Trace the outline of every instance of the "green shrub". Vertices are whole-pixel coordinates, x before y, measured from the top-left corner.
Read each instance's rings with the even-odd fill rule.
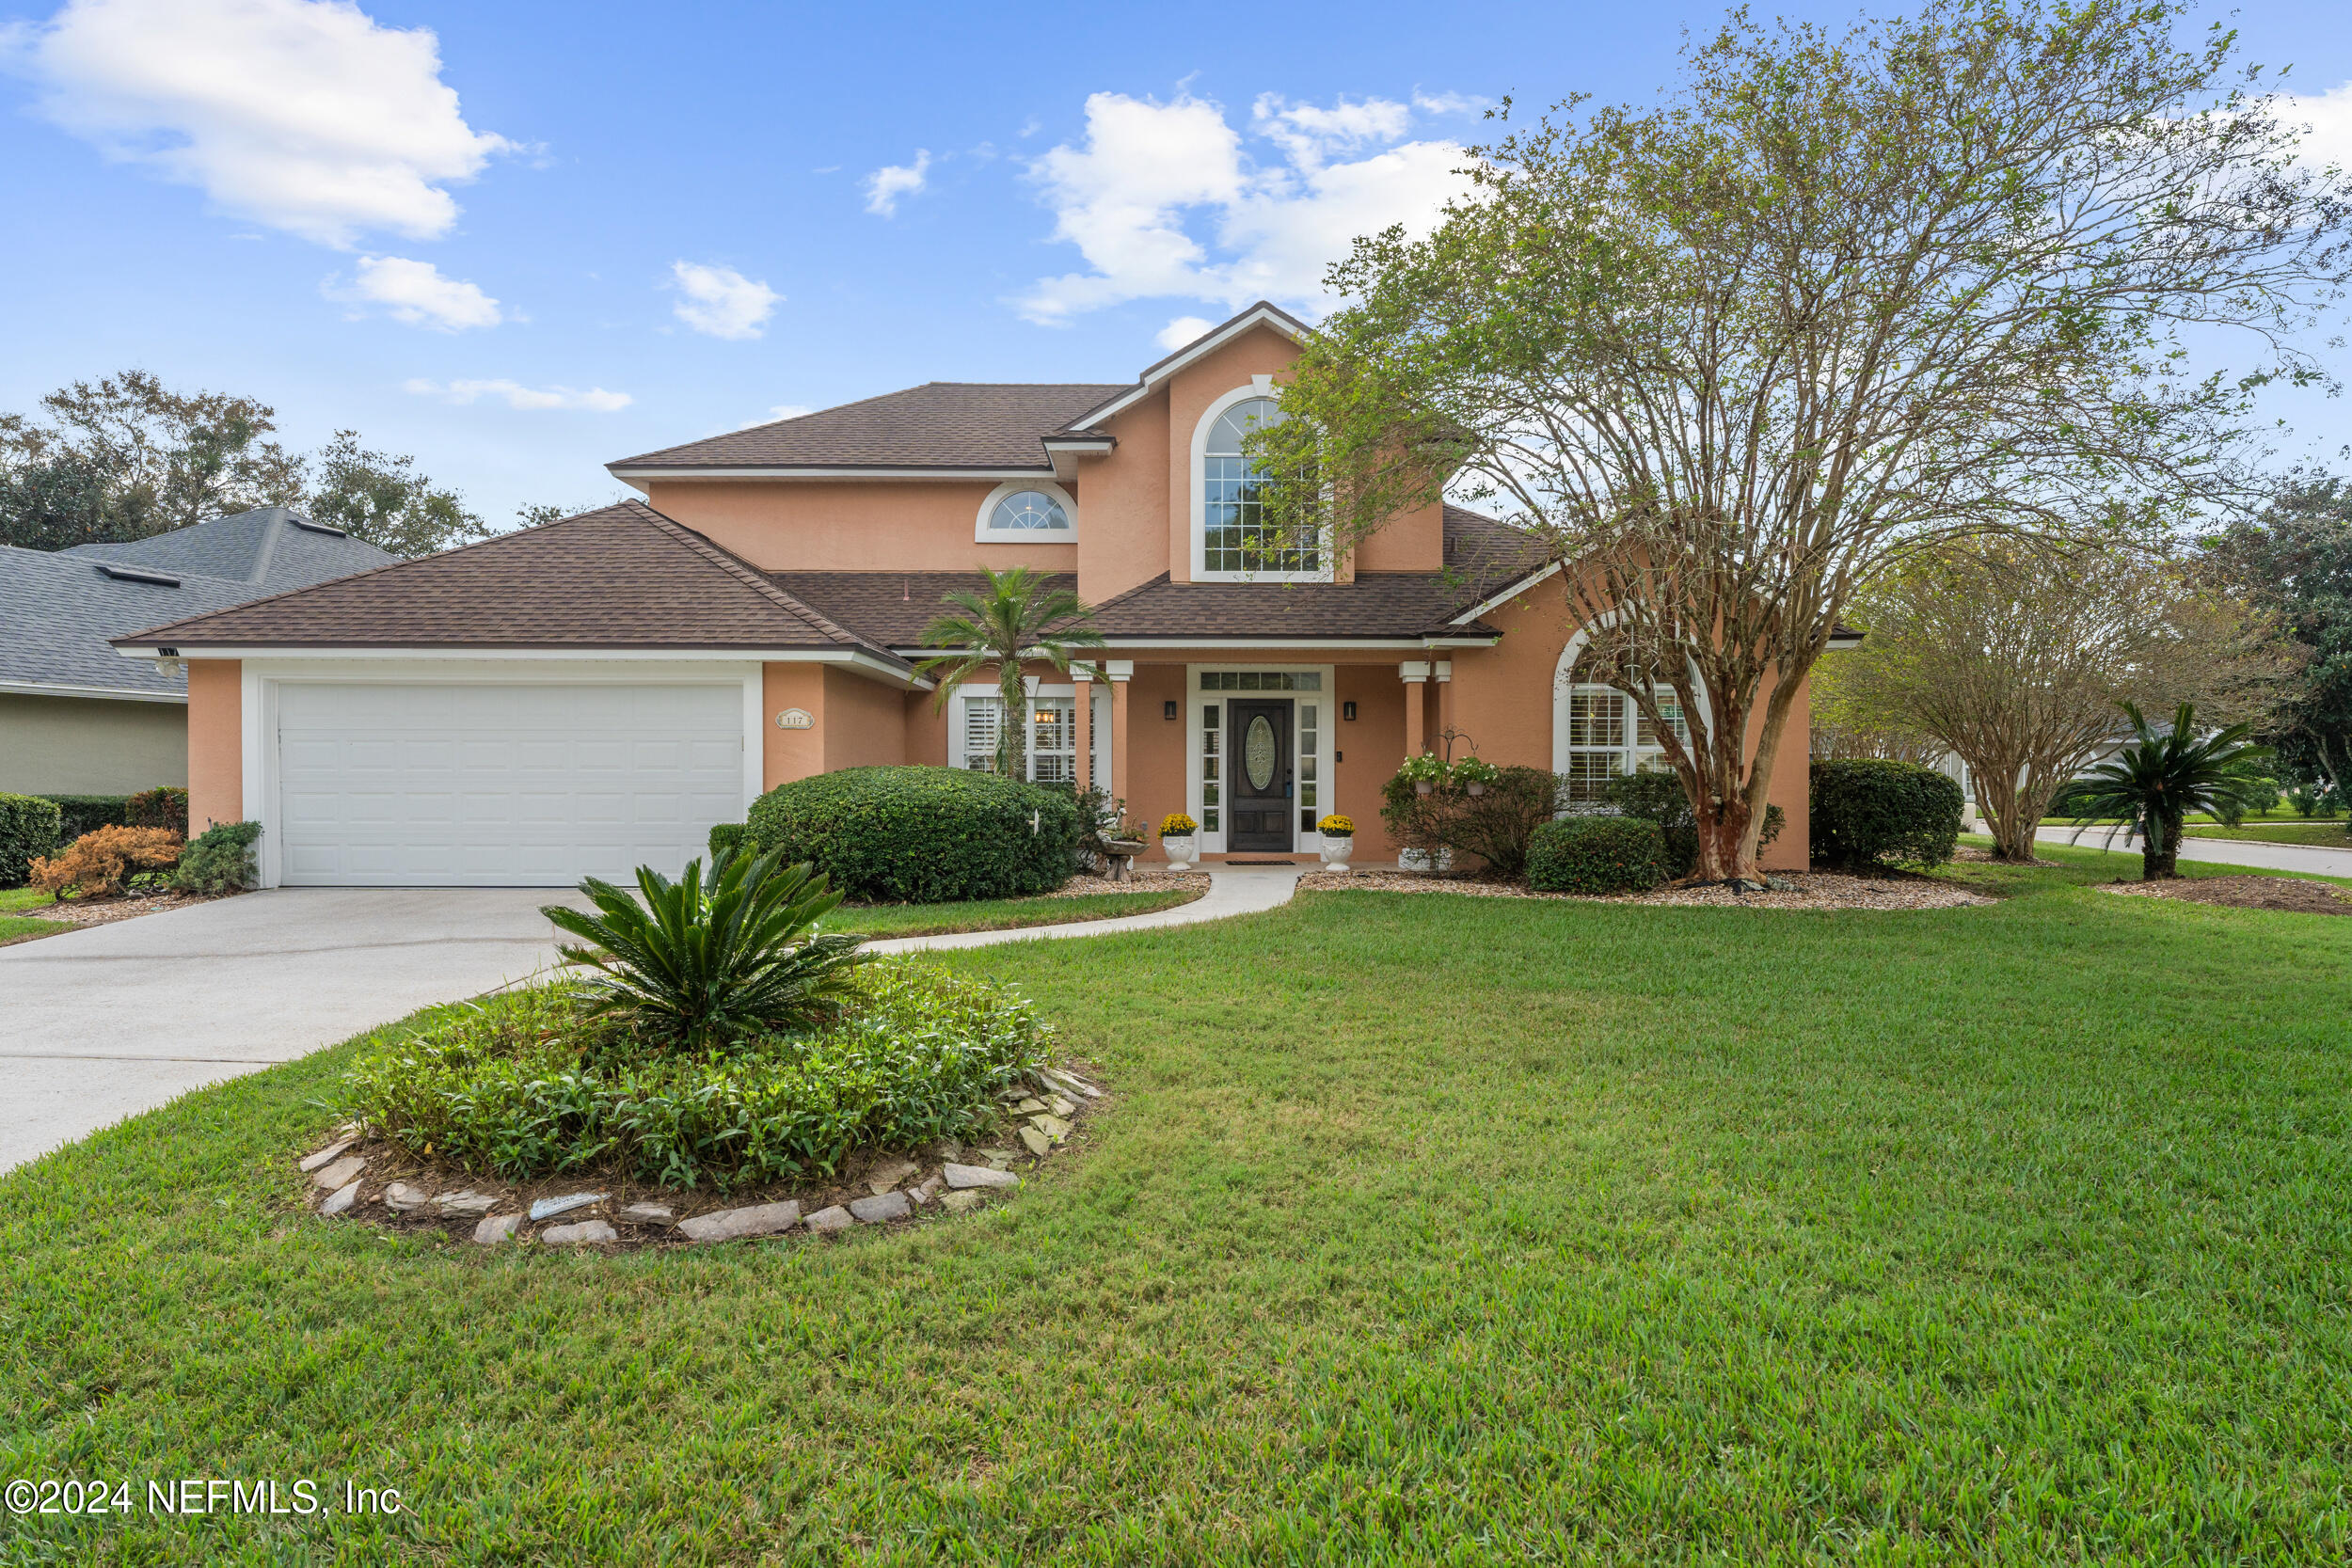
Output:
[[[1654,822],[1661,830],[1669,879],[1689,876],[1697,865],[1698,839],[1695,816],[1678,774],[1668,769],[1647,768],[1611,779],[1606,787],[1607,798],[1623,815]],[[1758,839],[1759,847],[1770,846],[1785,828],[1786,813],[1778,805],[1768,805]]]
[[[541,909],[551,924],[590,944],[559,946],[564,963],[602,972],[582,986],[588,1013],[623,1018],[642,1040],[664,1048],[692,1051],[740,1036],[807,1029],[834,1016],[848,992],[848,974],[862,938],[846,934],[814,935],[814,927],[842,900],[806,863],[786,869],[768,857],[729,851],[714,859],[706,872],[701,861],[690,862],[675,883],[647,866],[637,869],[638,895],[594,877],[580,884],[598,911],[592,915],[560,904]]]
[[[1082,830],[1077,804],[1070,792],[971,770],[929,767],[871,767],[817,775],[782,784],[760,798],[751,809],[748,838],[755,847],[788,863],[809,862],[847,896],[869,901],[924,903],[1034,895],[1058,888],[1072,874]]]
[[[1598,895],[1651,890],[1668,879],[1665,843],[1656,823],[1628,816],[1588,816],[1564,818],[1544,823],[1531,834],[1527,879],[1533,890]]]
[[[162,785],[130,796],[126,801],[125,814],[127,824],[135,827],[163,828],[186,837],[190,826],[187,789],[179,786]]]
[[[715,862],[723,855],[742,848],[748,826],[742,823],[721,823],[713,826],[708,834],[707,843],[710,859]]]
[[[215,824],[187,843],[180,857],[171,884],[182,891],[210,895],[251,889],[259,881],[255,848],[262,827],[259,822]]]
[[[1864,870],[1892,862],[1932,866],[1951,859],[1961,827],[1963,793],[1958,782],[1938,770],[1905,762],[1879,759],[1842,759],[1812,762],[1810,768],[1811,855],[1814,863]]]
[[[513,1180],[593,1170],[678,1187],[732,1188],[834,1172],[856,1148],[909,1148],[941,1137],[972,1138],[993,1129],[999,1090],[1046,1059],[1048,1036],[1026,1002],[927,965],[887,959],[854,971],[855,1005],[844,1017],[809,1037],[768,1037],[708,1053],[646,1055],[617,1018],[590,1016],[577,987],[533,985],[453,1008],[418,1033],[368,1053],[345,1075],[344,1109],[406,1148]]]
[[[40,797],[0,793],[0,889],[25,886],[32,860],[56,854],[64,841],[61,811],[54,800]]]
[[[60,841],[69,843],[104,826],[133,826],[129,815],[130,797],[110,795],[49,795],[44,798],[58,805],[62,816]]]
[[[1448,849],[1478,856],[1492,869],[1513,878],[1525,871],[1530,833],[1557,812],[1562,782],[1549,770],[1518,766],[1498,768],[1474,756],[1449,767],[1404,766],[1383,784],[1381,816],[1394,837],[1407,847],[1427,850]],[[1427,777],[1436,786],[1425,796],[1417,787]],[[1424,753],[1419,761],[1429,765],[1438,760]]]

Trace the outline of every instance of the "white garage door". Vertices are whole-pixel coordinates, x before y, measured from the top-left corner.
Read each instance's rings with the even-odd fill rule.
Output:
[[[689,858],[704,853],[710,826],[741,819],[744,807],[744,707],[740,685],[649,686],[286,683],[278,689],[279,832],[282,881],[291,885],[566,886],[590,874],[627,884],[641,863],[675,877]]]

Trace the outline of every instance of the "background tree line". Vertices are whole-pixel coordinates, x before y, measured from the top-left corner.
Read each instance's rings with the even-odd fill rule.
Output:
[[[411,456],[370,449],[355,430],[340,430],[315,452],[298,455],[275,439],[276,410],[253,398],[215,392],[174,390],[147,371],[133,369],[93,382],[78,381],[44,396],[36,414],[0,413],[0,544],[39,550],[136,540],[257,507],[285,505],[402,557],[416,557],[486,537],[494,531],[456,490],[435,483]],[[570,509],[542,504],[520,509],[517,521],[526,525],[551,520]]]

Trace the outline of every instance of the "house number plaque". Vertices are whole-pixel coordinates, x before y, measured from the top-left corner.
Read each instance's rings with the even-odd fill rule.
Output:
[[[814,727],[813,716],[805,710],[793,707],[785,709],[776,715],[775,722],[778,728],[787,730],[808,730]]]

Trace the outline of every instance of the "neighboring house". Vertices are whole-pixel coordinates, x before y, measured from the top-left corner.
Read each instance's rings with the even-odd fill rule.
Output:
[[[1582,792],[1658,753],[1623,695],[1573,679],[1582,634],[1522,536],[1473,513],[1434,505],[1402,517],[1351,552],[1279,549],[1263,528],[1238,440],[1249,419],[1266,416],[1306,327],[1262,303],[1121,384],[933,384],[620,461],[610,471],[647,498],[116,641],[125,654],[188,660],[195,820],[260,819],[266,882],[557,885],[648,863],[671,872],[768,787],[816,772],[868,764],[985,765],[999,720],[993,683],[952,691],[943,712],[914,668],[945,592],[979,583],[977,568],[1027,565],[1070,578],[1108,639],[1101,682],[1037,672],[1032,771],[1041,779],[1104,783],[1143,822],[1188,810],[1210,859],[1312,853],[1325,813],[1354,816],[1365,854],[1381,845],[1380,787],[1406,755],[1429,748],[1559,770]],[[1768,863],[1805,863],[1805,714],[1801,704],[1772,787],[1789,821]]]
[[[128,631],[385,564],[394,557],[281,508],[268,508],[220,518],[132,543],[82,546],[52,552],[0,546],[0,791],[43,794],[123,794],[188,781],[186,681],[174,667],[122,658],[107,640]]]

